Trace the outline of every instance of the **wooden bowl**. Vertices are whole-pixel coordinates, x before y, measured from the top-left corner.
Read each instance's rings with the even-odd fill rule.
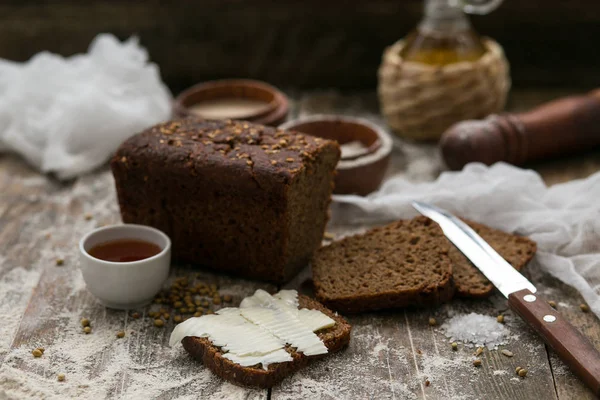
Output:
[[[213,119],[232,119],[243,120],[259,124],[276,126],[286,119],[289,108],[289,101],[283,93],[271,85],[260,81],[241,79],[228,79],[224,80],[209,81],[190,87],[178,95],[174,101],[173,108],[173,117],[202,116],[193,111],[193,107],[200,104],[207,104],[221,102],[229,100],[248,100],[254,102],[253,106],[245,112],[239,109],[234,112],[230,110],[222,110],[219,116]]]
[[[279,127],[283,129],[299,131],[311,135],[337,141],[342,149],[342,157],[337,166],[334,194],[351,194],[366,195],[378,189],[382,181],[388,166],[392,147],[392,139],[388,133],[374,124],[364,119],[331,115],[317,115],[309,117],[290,121]]]

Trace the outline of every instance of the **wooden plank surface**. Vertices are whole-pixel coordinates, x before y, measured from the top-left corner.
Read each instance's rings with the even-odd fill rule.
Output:
[[[506,309],[506,302],[498,295],[483,301],[457,301],[433,310],[382,312],[349,317],[354,327],[351,345],[346,351],[320,361],[290,378],[271,391],[248,390],[224,383],[186,355],[181,348],[171,349],[165,346],[172,324],[162,329],[153,327],[147,318],[133,319],[129,313],[108,310],[98,304],[86,290],[77,266],[76,242],[83,233],[101,224],[113,223],[119,220],[112,179],[105,168],[71,183],[61,184],[39,175],[13,156],[0,156],[0,309],[4,317],[0,332],[0,397],[19,398],[83,397],[96,398],[252,398],[294,399],[298,398],[487,399],[592,399],[592,395],[519,319]],[[506,346],[516,355],[510,359],[495,351],[484,351],[480,368],[473,367],[473,349],[462,346],[454,353],[438,326],[430,327],[427,320],[433,316],[441,324],[453,315],[472,311],[492,316],[503,313],[512,336]],[[293,107],[292,116],[320,113],[338,113],[362,116],[379,123],[375,94],[339,95],[331,90],[306,94],[291,94],[298,100]],[[600,348],[600,324],[593,314],[583,314],[577,306],[582,300],[575,291],[542,273],[539,266],[532,264],[526,271],[543,294],[559,303],[559,309]],[[398,142],[390,173],[396,171],[415,181],[432,180],[444,169],[435,146]],[[586,176],[600,169],[600,157],[591,154],[535,165],[548,184]],[[259,287],[274,290],[271,286],[203,272],[199,279],[219,282],[222,293],[232,293],[237,301]],[[510,100],[512,109],[523,109],[563,94],[559,91],[516,92]],[[305,271],[287,286],[310,291],[309,272]],[[93,334],[84,335],[78,323],[83,316],[92,320]],[[513,370],[518,364],[531,370],[526,379],[517,378]],[[338,235],[349,234],[356,227],[337,226],[329,228]],[[43,358],[34,359],[29,352],[38,345],[46,348]],[[56,382],[56,373],[66,374],[66,382]],[[191,273],[182,267],[173,271],[173,275]],[[126,330],[126,338],[116,339],[117,330]],[[63,267],[54,265],[57,257],[65,259]],[[565,172],[560,161],[569,167]]]

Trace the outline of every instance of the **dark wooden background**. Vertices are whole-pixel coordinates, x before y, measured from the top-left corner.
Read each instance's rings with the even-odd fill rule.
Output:
[[[70,0],[41,1],[21,0],[3,0],[0,5],[0,57],[22,61],[39,51],[48,50],[66,55],[84,51],[98,32],[111,32],[122,38],[137,34],[155,62],[161,67],[163,78],[175,92],[202,80],[224,77],[249,77],[262,79],[284,87],[312,88],[373,89],[376,83],[376,72],[383,48],[406,34],[418,21],[422,12],[422,0],[200,0],[196,1]],[[477,30],[502,42],[511,63],[514,85],[520,87],[551,86],[590,88],[600,85],[600,2],[592,0],[549,1],[545,0],[505,0],[504,4],[491,15],[471,18]]]

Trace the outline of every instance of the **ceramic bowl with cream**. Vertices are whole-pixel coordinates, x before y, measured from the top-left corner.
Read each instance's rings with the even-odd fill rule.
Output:
[[[247,121],[259,124],[275,126],[281,123],[286,119],[289,108],[289,101],[283,92],[265,82],[246,79],[225,79],[200,83],[185,90],[176,97],[173,104],[173,114],[174,118],[194,116],[206,119],[230,119]]]
[[[126,309],[135,308],[150,303],[155,295],[159,292],[169,273],[171,257],[171,242],[168,236],[159,230],[147,226],[132,224],[124,224],[105,227],[97,229],[85,235],[79,243],[80,261],[80,266],[84,280],[89,291],[106,307],[118,309]]]

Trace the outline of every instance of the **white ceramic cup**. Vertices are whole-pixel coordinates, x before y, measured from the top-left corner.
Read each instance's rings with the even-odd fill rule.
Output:
[[[85,235],[79,243],[80,259],[80,266],[84,280],[89,291],[106,307],[118,309],[127,309],[139,307],[149,303],[160,290],[169,273],[171,257],[171,242],[168,236],[159,230],[147,226],[132,224],[124,224],[105,227],[97,229]],[[161,252],[151,257],[141,260],[129,262],[112,262],[99,259],[94,257],[89,254],[90,249],[99,244],[122,239],[129,239],[145,241],[155,244],[161,248]]]

